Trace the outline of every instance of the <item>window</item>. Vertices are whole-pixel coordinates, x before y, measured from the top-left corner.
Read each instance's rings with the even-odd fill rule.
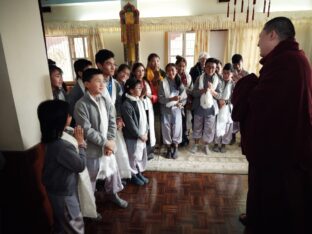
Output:
[[[168,35],[168,46],[169,51],[168,56],[169,56],[168,61],[174,64],[176,60],[176,56],[179,55],[183,56],[187,61],[187,72],[189,72],[190,68],[194,66],[194,59],[195,39],[195,32],[184,32],[186,33],[178,32],[169,32]]]
[[[56,62],[56,65],[60,67],[63,71],[63,77],[64,81],[74,81],[75,73],[73,67],[73,62],[80,58],[84,58],[88,59],[88,45],[87,36],[59,36],[57,37],[46,37],[47,51],[48,57]]]

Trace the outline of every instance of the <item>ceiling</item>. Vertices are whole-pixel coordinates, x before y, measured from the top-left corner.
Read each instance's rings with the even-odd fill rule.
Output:
[[[96,20],[119,19],[119,12],[121,8],[121,5],[129,1],[125,0],[55,0],[41,0],[44,6],[51,6],[53,12],[44,14],[44,19],[47,21],[77,21]],[[181,16],[201,15],[222,14],[226,14],[227,7],[227,3],[221,3],[217,0],[138,0],[128,0],[131,2],[136,2],[139,10],[141,18],[156,17]],[[312,0],[271,0],[270,12],[299,11],[312,11]],[[255,6],[255,11],[260,13],[263,9],[263,4],[264,0],[258,0]],[[242,0],[237,0],[237,12],[239,12]],[[244,0],[244,5],[246,10],[248,0]],[[250,0],[250,7],[253,1],[254,0]],[[231,0],[231,7],[233,4],[233,0]]]

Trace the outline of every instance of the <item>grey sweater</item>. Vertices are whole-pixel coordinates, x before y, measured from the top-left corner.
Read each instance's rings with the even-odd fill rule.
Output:
[[[76,103],[74,113],[74,117],[77,125],[80,125],[84,130],[84,134],[87,145],[87,158],[99,158],[103,153],[103,148],[105,145],[107,140],[111,140],[115,139],[116,133],[116,119],[114,113],[114,108],[111,103],[107,96],[101,96],[103,99],[107,110],[108,128],[107,135],[103,136],[101,129],[101,121],[99,110],[95,102],[91,99],[90,95],[87,91],[84,96]]]
[[[83,171],[85,167],[86,161],[86,154],[84,148],[79,148],[79,155],[77,152],[75,146],[68,142],[62,139],[57,140],[46,144],[45,153],[44,167],[43,172],[43,182],[48,192],[55,195],[66,196],[71,196],[76,192],[77,188],[77,181],[78,173]]]

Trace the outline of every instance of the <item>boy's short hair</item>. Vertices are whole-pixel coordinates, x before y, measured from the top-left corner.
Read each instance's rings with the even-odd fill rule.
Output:
[[[83,73],[82,80],[84,82],[90,82],[92,78],[96,75],[101,74],[101,75],[103,74],[101,70],[94,68],[88,68],[90,69],[86,69]]]
[[[243,62],[243,58],[242,55],[238,54],[234,54],[232,57],[232,64],[237,64],[241,62],[242,60]]]
[[[223,68],[223,70],[227,71],[234,72],[234,68],[232,64],[230,63],[226,63]]]
[[[67,119],[69,112],[69,105],[67,102],[60,100],[48,100],[39,104],[39,105],[37,109],[37,113],[40,124],[41,134],[42,134],[41,139],[42,143],[46,143],[51,142],[60,138],[61,137],[66,124]]]
[[[96,63],[98,63],[102,64],[107,60],[111,58],[114,58],[115,57],[113,52],[109,50],[105,49],[101,49],[103,50],[100,50],[96,53],[95,58]]]
[[[78,76],[78,72],[83,72],[86,67],[88,66],[92,66],[92,62],[86,59],[79,59],[75,61],[74,64],[74,68],[76,76],[77,78]]]
[[[205,67],[208,63],[215,63],[217,65],[218,64],[218,60],[214,58],[208,58],[205,63]]]

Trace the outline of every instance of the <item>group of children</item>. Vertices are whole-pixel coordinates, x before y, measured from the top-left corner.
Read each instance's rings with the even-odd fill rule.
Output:
[[[131,183],[142,186],[150,182],[143,174],[148,158],[153,157],[154,146],[158,143],[167,146],[166,157],[174,159],[178,158],[178,145],[188,145],[189,141],[188,136],[192,129],[194,142],[190,152],[196,154],[201,139],[204,144],[204,150],[206,154],[210,153],[208,144],[215,142],[213,150],[217,152],[225,152],[225,144],[229,144],[232,140],[233,124],[230,116],[232,107],[230,101],[235,82],[234,77],[240,72],[235,72],[233,65],[229,63],[224,66],[222,72],[216,68],[221,64],[217,59],[209,58],[205,52],[201,54],[198,62],[191,70],[191,75],[186,73],[187,60],[178,55],[176,63],[168,63],[164,71],[159,68],[159,56],[154,53],[149,55],[147,68],[141,63],[134,63],[131,70],[127,64],[120,65],[116,73],[114,55],[112,51],[104,49],[96,53],[95,60],[97,68],[92,68],[92,63],[85,59],[79,59],[73,64],[77,78],[75,85],[67,95],[62,78],[62,70],[54,64],[49,64],[54,101],[45,101],[38,106],[38,113],[42,134],[42,142],[46,144],[46,154],[43,180],[54,211],[55,229],[60,230],[70,229],[83,234],[83,222],[82,215],[79,211],[79,200],[76,190],[78,178],[77,174],[87,168],[93,192],[103,192],[108,200],[125,209],[129,204],[117,195],[124,187],[124,179],[129,179]],[[66,128],[77,142],[73,144],[61,138]]]

